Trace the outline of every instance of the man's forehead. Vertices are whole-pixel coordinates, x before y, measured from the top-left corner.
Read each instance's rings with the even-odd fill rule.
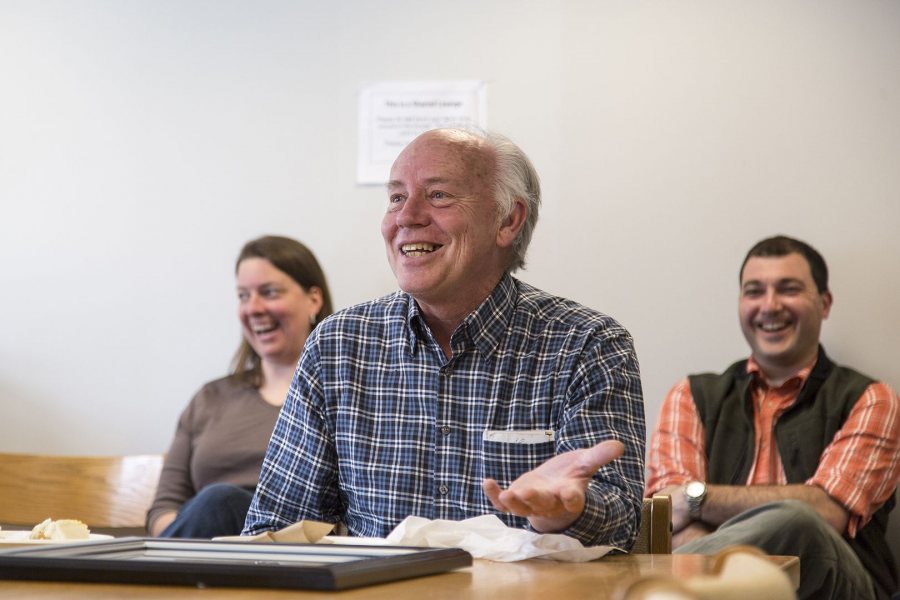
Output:
[[[388,187],[395,187],[404,183],[404,179],[413,174],[420,181],[443,182],[455,180],[467,179],[471,177],[485,177],[490,171],[491,162],[485,149],[473,138],[464,138],[446,135],[441,132],[429,132],[417,138],[404,149],[392,165]]]
[[[458,178],[441,176],[435,176],[431,177],[425,177],[416,181],[417,184],[428,186],[446,184],[451,184],[456,182]],[[389,189],[393,189],[405,187],[408,183],[402,177],[395,179],[393,178],[387,182],[386,187]]]
[[[748,259],[741,275],[741,281],[742,285],[749,282],[768,280],[781,281],[785,280],[812,281],[812,272],[808,261],[800,253],[791,253],[781,256],[753,256]]]
[[[440,131],[433,131],[420,135],[403,150],[400,156],[432,155],[438,157],[443,157],[447,160],[454,160],[467,161],[475,159],[479,159],[483,156],[482,145],[476,138],[453,135]]]

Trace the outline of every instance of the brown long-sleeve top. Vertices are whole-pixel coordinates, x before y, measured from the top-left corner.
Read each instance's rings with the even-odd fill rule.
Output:
[[[266,402],[254,387],[229,376],[208,383],[201,388],[182,413],[163,466],[155,498],[148,512],[147,525],[148,529],[160,515],[172,510],[176,511],[202,488],[212,483],[228,483],[251,489],[256,486],[265,452],[280,409]]]

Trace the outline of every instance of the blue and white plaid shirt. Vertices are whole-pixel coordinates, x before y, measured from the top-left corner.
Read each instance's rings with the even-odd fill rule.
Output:
[[[506,275],[482,305],[465,319],[451,337],[452,358],[447,360],[409,295],[401,292],[342,311],[323,321],[310,336],[270,442],[255,496],[247,516],[244,535],[277,529],[303,519],[345,523],[351,535],[384,537],[406,516],[458,520],[496,512],[480,487],[483,478],[494,478],[504,488],[522,474],[557,454],[614,438],[625,444],[625,455],[599,470],[590,485],[584,514],[565,532],[587,544],[605,544],[629,549],[638,531],[644,475],[645,424],[639,370],[630,334],[611,318],[565,299],[554,297]],[[526,518],[497,514],[511,527],[528,527]]]

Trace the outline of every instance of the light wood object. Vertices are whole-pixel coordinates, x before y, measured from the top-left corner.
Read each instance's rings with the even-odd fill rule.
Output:
[[[639,533],[631,552],[635,554],[672,554],[672,540],[671,497],[667,495],[655,495],[643,500],[641,523]]]
[[[618,587],[613,600],[756,600],[762,598],[769,600],[796,600],[797,577],[792,577],[756,547],[736,545],[723,550],[713,557],[712,565],[708,572],[698,573],[685,578],[677,578],[671,575],[652,574],[639,577]]]
[[[143,534],[147,509],[153,500],[163,461],[163,455],[101,456],[71,456],[0,453],[0,523],[6,528],[29,528],[48,518],[82,520],[94,533],[106,533]]]
[[[510,563],[475,560],[472,567],[447,573],[331,593],[309,591],[226,588],[196,588],[180,586],[163,586],[0,580],[0,600],[119,600],[123,598],[134,600],[300,600],[308,598],[329,598],[333,600],[383,599],[398,600],[494,600],[509,598],[517,600],[578,599],[611,600],[619,585],[636,577],[653,575],[671,577],[681,580],[712,572],[714,556],[671,554],[612,555],[588,563],[562,563],[536,559]],[[799,581],[800,560],[795,557],[770,557],[765,557],[789,575],[795,587]]]

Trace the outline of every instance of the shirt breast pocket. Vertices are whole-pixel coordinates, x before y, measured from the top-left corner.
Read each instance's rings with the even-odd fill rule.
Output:
[[[487,435],[494,432],[485,432],[482,449],[485,478],[495,479],[501,487],[506,488],[516,479],[523,474],[537,467],[547,460],[555,456],[555,442],[551,431],[545,436],[529,435],[517,435],[517,432],[502,432],[502,435]],[[528,434],[533,432],[522,432]]]

